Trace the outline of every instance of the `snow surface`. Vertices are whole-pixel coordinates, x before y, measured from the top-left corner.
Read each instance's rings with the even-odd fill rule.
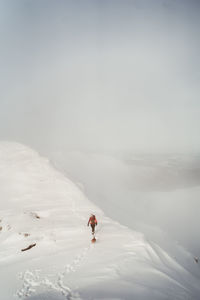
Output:
[[[1,197],[0,228],[0,288],[2,300],[23,299],[57,300],[62,299],[108,299],[112,300],[123,299],[134,299],[139,300],[150,299],[154,300],[171,299],[200,299],[199,280],[167,253],[154,243],[148,241],[142,233],[133,231],[106,217],[102,210],[90,202],[79,188],[71,181],[52,167],[48,160],[40,156],[34,151],[18,143],[0,142],[0,193]],[[88,217],[91,213],[95,213],[99,222],[96,233],[97,243],[91,244],[91,231],[87,226]],[[36,246],[24,253],[20,250],[36,242]]]

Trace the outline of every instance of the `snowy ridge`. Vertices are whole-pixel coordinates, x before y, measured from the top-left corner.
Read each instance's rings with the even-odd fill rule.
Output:
[[[1,298],[5,300],[20,299],[52,299],[56,300],[63,299],[153,299],[197,299],[200,292],[198,280],[158,246],[146,240],[143,234],[133,231],[106,217],[102,211],[88,200],[76,185],[52,167],[47,159],[41,157],[34,151],[20,144],[5,142],[0,142],[0,167],[1,223],[0,240],[1,244],[0,253],[0,276],[4,279],[0,281]],[[97,244],[91,244],[91,232],[86,226],[88,217],[94,211],[99,221],[97,229]],[[36,242],[36,247],[24,252],[20,250]]]

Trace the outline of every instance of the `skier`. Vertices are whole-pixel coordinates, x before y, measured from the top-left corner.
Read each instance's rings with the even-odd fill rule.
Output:
[[[95,232],[95,226],[97,226],[98,222],[97,224],[97,220],[95,216],[96,215],[91,214],[91,216],[90,217],[87,225],[89,226],[89,223],[92,229],[92,234],[96,233]]]

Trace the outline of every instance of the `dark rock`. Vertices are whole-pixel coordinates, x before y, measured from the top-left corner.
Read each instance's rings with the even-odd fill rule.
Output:
[[[36,243],[30,245],[26,248],[20,250],[22,251],[26,251],[36,246]]]

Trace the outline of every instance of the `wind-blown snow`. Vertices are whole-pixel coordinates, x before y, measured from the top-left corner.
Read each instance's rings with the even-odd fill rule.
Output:
[[[98,299],[135,299],[139,300],[150,299],[154,300],[171,299],[197,299],[200,292],[199,283],[195,276],[188,271],[173,258],[155,244],[147,240],[143,234],[133,231],[106,217],[102,211],[88,200],[77,186],[62,174],[53,168],[47,159],[41,157],[34,151],[22,145],[14,143],[0,142],[0,185],[1,207],[0,217],[1,221],[0,242],[0,284],[1,298],[5,300],[20,299]],[[96,244],[91,244],[91,231],[86,225],[90,213],[95,213],[99,222],[96,234],[97,240]],[[25,252],[20,251],[35,242],[36,246]]]

